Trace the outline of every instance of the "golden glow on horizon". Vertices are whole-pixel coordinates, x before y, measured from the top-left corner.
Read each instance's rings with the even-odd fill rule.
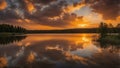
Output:
[[[116,20],[106,20],[104,21],[112,24],[115,26],[119,23],[120,25],[120,16],[118,16]]]
[[[83,28],[87,26],[87,24],[78,24],[79,27],[83,27]]]
[[[18,19],[17,22],[22,23],[31,23],[33,22],[29,19]]]
[[[28,23],[32,22],[30,21],[32,20],[26,19],[24,20]]]

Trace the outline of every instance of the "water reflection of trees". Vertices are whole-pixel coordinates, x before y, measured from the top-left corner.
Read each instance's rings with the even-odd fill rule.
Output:
[[[18,42],[26,38],[26,36],[7,36],[3,37],[0,37],[0,45],[6,45],[11,43]]]
[[[98,42],[100,43],[100,47],[105,48],[107,48],[111,46],[112,47],[120,48],[120,44],[115,44],[107,43],[103,41],[100,41],[102,42]]]
[[[100,40],[102,41],[98,41],[96,45],[103,49],[109,49],[109,50],[112,54],[113,50],[115,52],[116,50],[116,52],[120,51],[120,44],[117,44],[109,42],[110,43],[103,41],[105,40]]]
[[[111,48],[111,52],[112,51],[120,50],[120,44],[118,43],[107,42],[103,40],[97,41],[98,42],[97,46],[99,44],[100,47],[104,49]]]

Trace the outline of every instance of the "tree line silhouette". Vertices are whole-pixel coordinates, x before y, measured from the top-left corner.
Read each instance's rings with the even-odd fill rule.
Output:
[[[26,29],[19,26],[15,26],[7,24],[1,24],[0,27],[0,32],[4,32],[17,33],[100,33],[102,37],[104,37],[109,33],[119,33],[120,36],[120,24],[119,24],[115,27],[114,28],[112,24],[107,24],[103,22],[101,22],[98,28],[80,28],[70,29],[56,30],[26,30]]]
[[[39,33],[37,34],[42,33],[99,33],[102,34],[100,35],[104,37],[109,33],[119,33],[120,35],[120,24],[118,24],[118,25],[114,27],[112,24],[109,24],[102,22],[100,23],[98,28],[76,28],[70,29],[56,30],[27,30],[27,33]]]
[[[107,44],[118,45],[120,44],[120,24],[116,24],[118,25],[114,27],[113,26],[112,24],[107,24],[103,22],[101,22],[99,26],[99,35],[100,35],[99,39],[96,41],[100,42],[101,46],[106,46]]]
[[[118,36],[120,37],[120,24],[117,24],[116,28],[115,26],[114,28],[112,24],[107,24],[103,22],[101,22],[99,26],[99,32],[101,37],[104,37],[108,35],[108,33],[118,33],[119,35]]]
[[[19,26],[15,26],[7,24],[1,24],[0,27],[0,32],[4,32],[17,33],[22,33],[26,32],[26,29]]]

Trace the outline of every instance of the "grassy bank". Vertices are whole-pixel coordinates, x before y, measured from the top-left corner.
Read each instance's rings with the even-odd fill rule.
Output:
[[[118,35],[108,35],[105,37],[101,37],[97,40],[100,42],[106,43],[109,44],[118,44],[119,46],[120,42],[120,36]]]

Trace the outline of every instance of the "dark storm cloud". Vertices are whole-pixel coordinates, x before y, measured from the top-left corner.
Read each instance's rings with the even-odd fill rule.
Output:
[[[48,4],[52,2],[56,1],[58,0],[31,0],[36,3]]]
[[[52,17],[59,16],[64,12],[63,9],[63,7],[67,5],[66,1],[60,1],[60,2],[55,4],[51,4],[47,7],[43,9],[40,13],[42,16]]]
[[[87,4],[90,4],[90,6],[93,10],[94,12],[102,14],[103,18],[103,19],[108,20],[110,19],[115,20],[119,15],[120,17],[120,0],[85,0],[83,1]]]
[[[44,17],[46,18],[42,17],[36,20],[40,22],[37,22],[43,25],[47,25],[57,27],[67,27],[68,25],[72,25],[72,21],[74,21],[77,17],[77,15],[76,14],[71,14],[67,13],[63,14],[63,16],[57,19],[51,19]]]
[[[40,10],[41,9],[41,6],[39,6],[39,9],[36,9],[37,8],[35,4],[41,4],[41,3],[45,3],[45,4],[49,5],[49,3],[53,2],[53,1],[56,1],[56,0],[0,0],[0,8],[2,8],[3,9],[3,7],[2,6],[4,6],[3,2],[6,2],[7,3],[7,7],[5,8],[5,10],[3,10],[0,12],[0,14],[3,14],[1,16],[6,17],[6,16],[4,16],[5,15],[5,13],[8,14],[8,16],[10,15],[8,13],[11,13],[10,18],[12,14],[13,14],[14,17],[14,14],[20,15],[20,16],[26,16],[27,15],[29,16],[28,14],[29,12],[32,13],[33,11],[35,11],[35,10]],[[53,11],[53,8],[52,8],[53,6],[50,7],[48,7],[48,9],[47,8],[45,9],[46,11],[41,11],[41,12],[44,12],[43,14],[46,13],[47,14],[48,12],[46,12],[48,10],[49,11],[50,10],[50,11]],[[59,7],[56,7],[54,6],[54,8],[59,8]],[[59,12],[59,10],[58,11]],[[13,14],[13,13],[15,13]],[[57,6],[57,5],[56,5]],[[57,10],[56,11],[57,11]]]
[[[14,13],[10,11],[5,12],[7,11],[0,11],[0,20],[12,19],[16,19],[21,18],[19,16]]]
[[[70,22],[73,20],[76,20],[74,19],[78,16],[74,14],[66,13],[65,14],[64,9],[63,6],[64,8],[67,4],[67,2],[65,1],[59,1],[59,2],[54,4],[50,4],[50,5],[41,10],[36,12],[37,13],[31,16],[27,16],[29,17],[36,22],[40,24],[45,25],[57,27],[63,27],[67,26],[71,24]]]
[[[35,21],[40,24],[45,25],[57,27],[67,27],[69,25],[73,24],[72,21],[73,21],[77,18],[79,17],[75,14],[73,13],[68,13],[64,12],[65,8],[63,7],[66,7],[68,5],[66,1],[59,1],[58,3],[52,4],[51,4],[43,9],[43,10],[36,12],[36,14],[32,15],[31,19]],[[34,15],[34,19],[33,17]]]
[[[24,16],[25,11],[26,13],[26,5],[24,1],[25,0],[15,0],[17,1],[11,0],[3,0],[7,3],[7,7],[3,10],[0,11],[0,20],[14,19],[15,19],[23,18]]]
[[[36,22],[37,23],[41,24],[42,25],[52,26],[57,27],[65,27],[72,24],[71,22],[75,20],[77,17],[77,15],[72,13],[68,13],[64,12],[65,8],[64,7],[68,6],[68,3],[64,0],[59,1],[53,4],[46,4],[49,5],[41,9],[37,9],[38,10],[34,13],[32,14],[28,13],[30,12],[26,10],[28,9],[32,9],[30,8],[34,9],[34,8],[36,9],[36,7],[31,7],[29,6],[28,8],[25,6],[30,5],[34,6],[35,4],[35,3],[29,0],[18,0],[14,1],[9,0],[7,1],[9,5],[5,10],[4,10],[0,12],[0,19],[3,20],[7,20],[11,19],[11,21],[13,20],[13,22],[15,22],[17,21],[14,21],[16,18],[16,20],[18,19],[22,19],[26,18]],[[47,0],[45,0],[50,2],[54,1],[56,0],[50,0],[52,1]],[[33,11],[35,10],[30,10]],[[39,0],[41,1],[43,0]],[[27,1],[27,3],[25,2]]]

